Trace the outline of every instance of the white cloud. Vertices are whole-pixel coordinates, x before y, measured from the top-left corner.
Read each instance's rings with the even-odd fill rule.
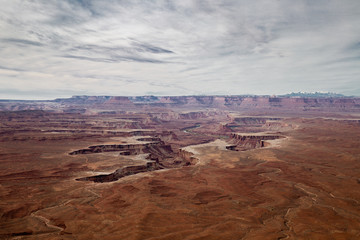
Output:
[[[339,1],[255,1],[246,0],[208,1],[102,1],[98,0],[80,1],[40,1],[0,0],[0,30],[2,34],[0,38],[0,83],[4,89],[9,89],[8,96],[15,98],[29,98],[32,92],[37,94],[32,97],[40,97],[38,92],[49,92],[55,97],[74,94],[109,95],[140,95],[154,93],[165,95],[214,94],[277,94],[295,91],[331,91],[355,95],[360,95],[360,2],[351,0]]]

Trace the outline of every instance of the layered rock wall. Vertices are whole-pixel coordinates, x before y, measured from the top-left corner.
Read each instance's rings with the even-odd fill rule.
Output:
[[[82,113],[92,110],[86,106],[99,107],[102,109],[126,109],[140,107],[167,107],[171,108],[175,107],[184,108],[214,108],[228,110],[247,110],[251,109],[264,110],[275,110],[280,109],[284,111],[297,111],[350,112],[360,112],[360,98],[353,97],[335,98],[330,97],[326,98],[304,97],[280,97],[258,96],[171,96],[155,97],[151,98],[147,97],[137,97],[107,96],[73,96],[75,97],[64,99],[58,99],[51,101],[22,101],[0,100],[0,111],[38,110],[67,111]],[[182,117],[186,118],[191,117],[191,115]]]
[[[193,165],[197,164],[199,160],[198,158],[194,157],[194,153],[184,150],[185,149],[180,149],[179,151],[179,155],[181,158],[186,160],[186,165]]]
[[[256,148],[265,147],[266,144],[265,144],[267,140],[273,140],[277,139],[282,138],[284,137],[280,135],[266,134],[267,133],[261,134],[256,134],[252,135],[248,134],[243,134],[233,133],[231,134],[230,135],[230,142],[232,145],[227,146],[227,149],[235,151],[242,151]]]

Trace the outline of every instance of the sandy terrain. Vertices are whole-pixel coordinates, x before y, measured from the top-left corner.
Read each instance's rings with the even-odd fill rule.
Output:
[[[246,113],[246,119],[241,119],[241,113],[225,115],[223,110],[218,115],[196,114],[190,119],[182,119],[179,114],[162,114],[162,118],[135,113],[132,122],[125,131],[122,116],[128,120],[132,114],[94,115],[28,112],[1,113],[0,164],[0,239],[107,239],[148,240],[253,239],[360,239],[360,124],[356,121],[317,116],[304,118],[291,116],[275,120],[269,116],[259,119]],[[141,166],[149,162],[156,166],[143,172],[136,172],[109,182],[78,181],[75,179],[112,173],[127,166]],[[68,155],[73,151],[85,149],[91,146],[104,146],[97,152],[88,152],[84,154]],[[126,155],[121,155],[123,146],[134,149]],[[280,139],[264,140],[267,135],[280,135]],[[243,138],[235,136],[241,133]],[[117,145],[111,149],[108,145]]]

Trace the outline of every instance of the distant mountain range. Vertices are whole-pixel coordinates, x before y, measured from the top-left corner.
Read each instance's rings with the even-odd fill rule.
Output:
[[[341,94],[329,92],[325,93],[321,92],[296,92],[298,93],[293,92],[292,93],[283,95],[279,95],[279,97],[295,97],[320,98],[336,98],[353,97],[351,96],[346,96]]]

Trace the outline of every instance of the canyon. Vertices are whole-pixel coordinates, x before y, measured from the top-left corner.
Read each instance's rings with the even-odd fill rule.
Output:
[[[26,101],[0,100],[0,239],[158,239],[199,239],[360,239],[360,98],[302,98],[259,96],[149,96],[135,97],[113,96],[75,96],[71,98],[42,101]]]

